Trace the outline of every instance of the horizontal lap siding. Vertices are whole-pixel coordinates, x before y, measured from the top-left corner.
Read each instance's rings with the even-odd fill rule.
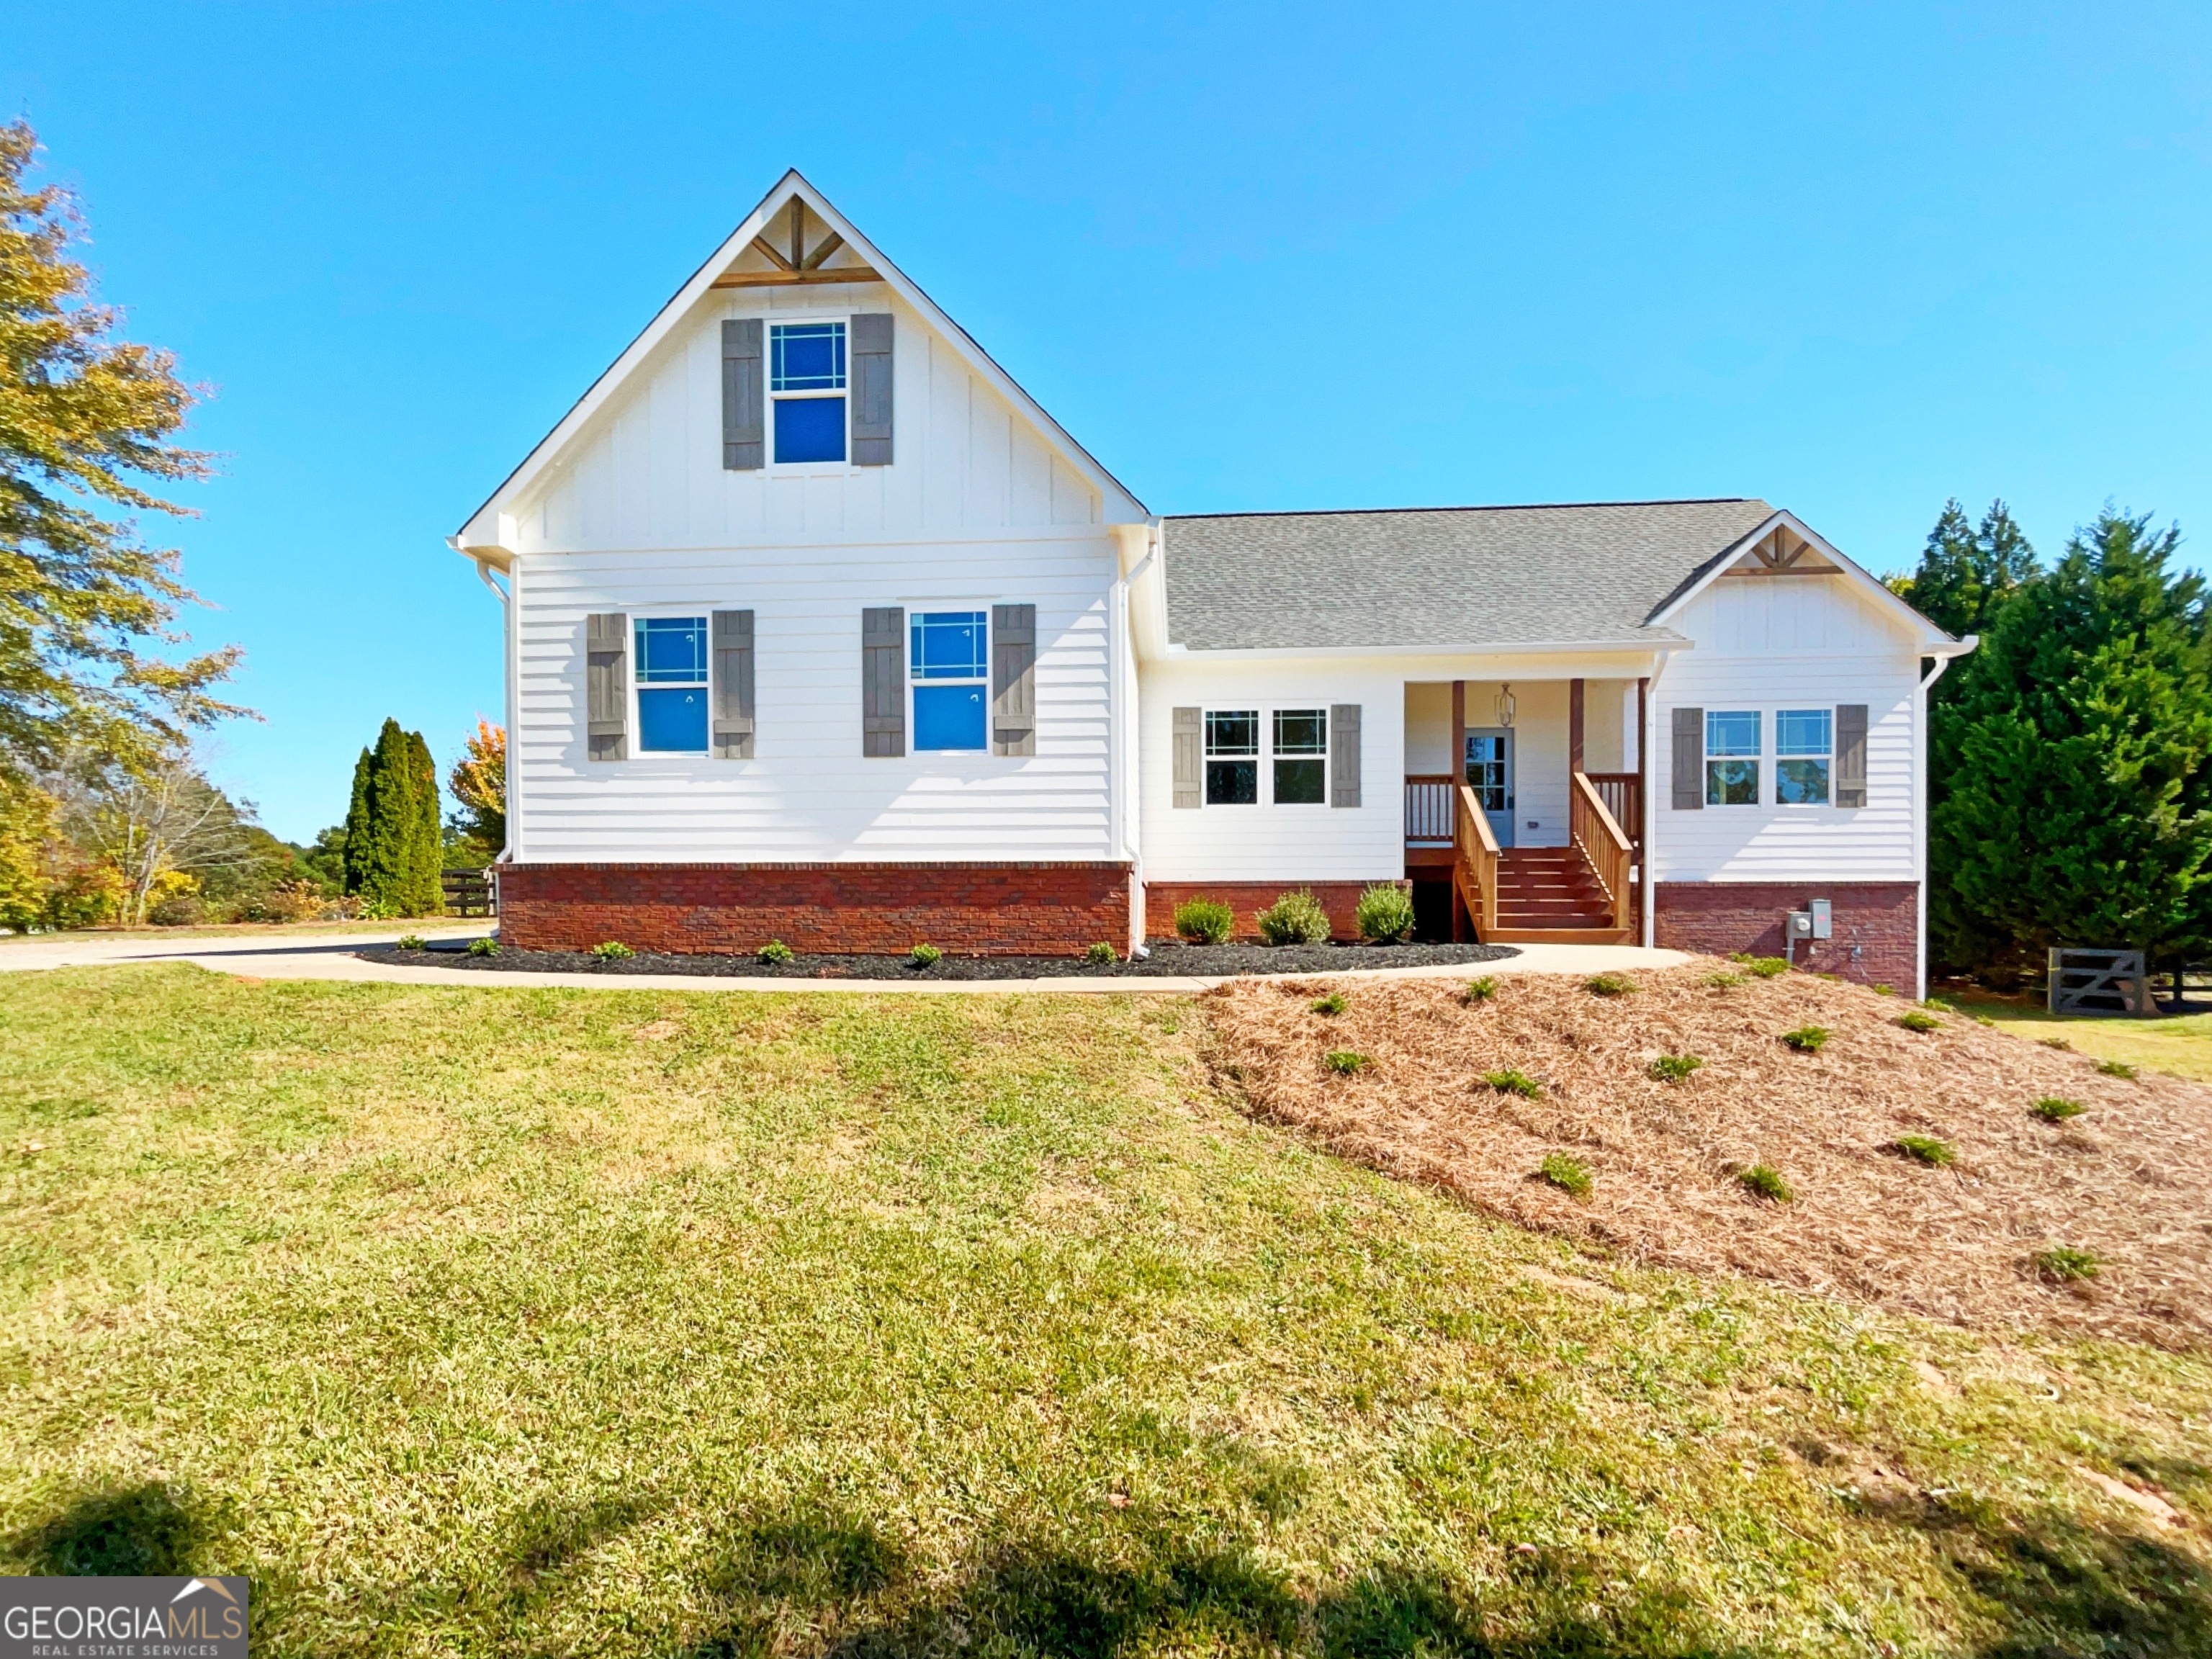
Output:
[[[1918,658],[1898,626],[1832,579],[1729,579],[1708,592],[1674,625],[1696,641],[1696,648],[1672,659],[1656,693],[1653,799],[1656,804],[1656,878],[1661,881],[1911,881],[1916,879],[1914,726]],[[1868,805],[1856,809],[1773,806],[1772,710],[1848,703],[1868,705]],[[1680,707],[1766,710],[1759,806],[1672,810],[1671,710]]]
[[[1111,543],[1085,538],[802,550],[763,549],[526,555],[520,586],[518,764],[522,855],[532,861],[667,860],[688,861],[1108,859],[1108,599],[1116,572]],[[1030,758],[923,755],[872,761],[860,756],[860,611],[866,605],[939,600],[950,604],[1031,601],[1037,605],[1037,754]],[[753,760],[644,757],[611,766],[584,762],[581,702],[583,617],[589,612],[670,607],[753,610],[756,632],[756,752]]]

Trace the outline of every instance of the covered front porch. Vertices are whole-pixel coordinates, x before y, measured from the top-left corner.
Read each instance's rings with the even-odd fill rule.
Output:
[[[1646,678],[1566,678],[1407,682],[1405,688],[1404,866],[1427,931],[1485,943],[1629,944],[1640,938]]]

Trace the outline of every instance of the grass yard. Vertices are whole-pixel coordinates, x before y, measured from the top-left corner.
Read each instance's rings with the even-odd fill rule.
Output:
[[[2212,1083],[2212,1014],[2144,1017],[2052,1015],[2039,1002],[1970,992],[1958,994],[1944,994],[1940,1000],[1992,1022],[1997,1028],[2035,1041],[2061,1037],[2076,1051],[2096,1059],[2114,1060],[2201,1082]]]
[[[0,987],[0,1571],[239,1571],[252,1578],[260,1655],[1314,1654],[2176,1654],[2212,1649],[2212,1365],[2122,1343],[1984,1336],[1732,1279],[1619,1268],[1318,1152],[1214,1094],[1196,1057],[1200,1008],[1158,998],[760,996],[246,982],[184,967],[11,975]]]

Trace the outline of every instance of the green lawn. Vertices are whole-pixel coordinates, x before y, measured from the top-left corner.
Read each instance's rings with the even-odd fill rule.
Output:
[[[2197,1528],[2164,1529],[2087,1478],[2113,1474],[2212,1517],[2212,1370],[2201,1357],[1965,1334],[1739,1284],[1604,1266],[1319,1153],[1239,1115],[1206,1085],[1198,1006],[1156,998],[750,996],[270,983],[142,966],[9,977],[0,989],[0,1571],[237,1571],[253,1580],[259,1655],[1309,1654],[2185,1653],[2212,1648],[2212,1589]]]
[[[2203,1082],[2212,1082],[2212,1015],[2130,1017],[2104,1015],[2052,1015],[2042,1004],[2028,1000],[1969,993],[1941,998],[2017,1036],[2033,1040],[2059,1038],[2081,1053]]]

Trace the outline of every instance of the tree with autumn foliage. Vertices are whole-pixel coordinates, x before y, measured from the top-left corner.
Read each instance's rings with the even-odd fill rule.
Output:
[[[464,752],[448,773],[447,787],[460,809],[452,817],[449,827],[459,834],[471,863],[489,864],[497,858],[506,844],[506,792],[507,738],[504,730],[479,715],[475,732],[465,740]]]

